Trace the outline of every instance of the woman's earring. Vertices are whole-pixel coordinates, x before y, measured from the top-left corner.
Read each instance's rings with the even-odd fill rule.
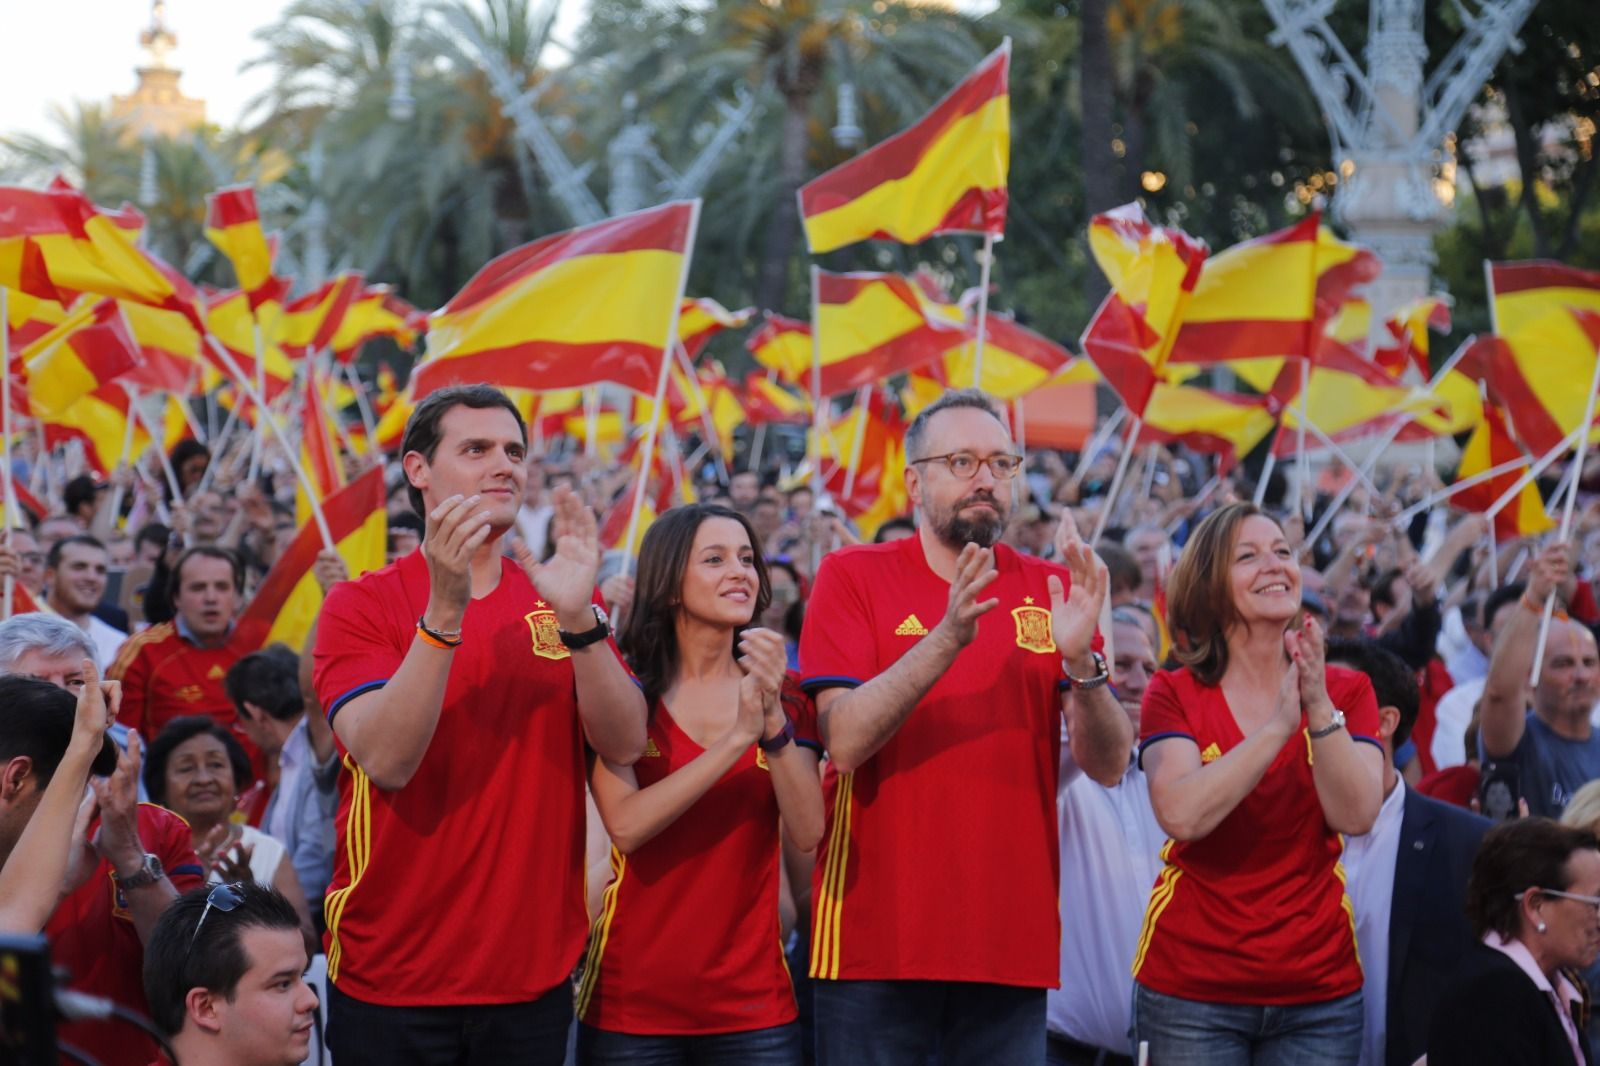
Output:
[[[1536,924],[1536,930],[1541,934],[1547,932],[1547,927],[1546,923],[1540,922]]]

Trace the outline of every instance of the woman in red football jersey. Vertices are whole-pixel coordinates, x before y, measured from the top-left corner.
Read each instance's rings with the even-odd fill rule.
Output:
[[[655,1064],[714,1062],[791,1066],[801,1059],[797,1009],[779,935],[780,827],[801,850],[814,849],[823,833],[823,810],[810,702],[786,677],[784,638],[769,630],[749,627],[770,600],[770,586],[755,531],[742,515],[723,506],[696,504],[668,511],[652,524],[641,545],[635,600],[618,641],[651,705],[646,752],[631,768],[594,757],[590,766],[592,795],[612,842],[612,877],[595,922],[577,1000],[580,1063],[598,1066],[646,1061]]]
[[[1278,523],[1250,504],[1231,504],[1205,519],[1190,538],[1168,584],[1168,622],[1182,668],[1152,677],[1141,708],[1141,755],[1157,820],[1170,836],[1135,954],[1134,1029],[1160,1066],[1358,1062],[1362,1041],[1362,970],[1357,955],[1353,913],[1339,864],[1342,834],[1364,834],[1374,825],[1382,800],[1377,706],[1370,680],[1354,671],[1324,666],[1324,633],[1300,607],[1301,577],[1296,555]]]

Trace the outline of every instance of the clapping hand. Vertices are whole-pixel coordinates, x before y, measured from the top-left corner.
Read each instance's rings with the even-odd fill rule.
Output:
[[[545,563],[538,563],[525,543],[518,537],[513,546],[514,557],[545,600],[549,602],[563,627],[576,631],[588,630],[593,626],[587,610],[592,601],[601,556],[596,516],[567,485],[557,487],[552,496],[552,533],[556,539],[556,554]]]

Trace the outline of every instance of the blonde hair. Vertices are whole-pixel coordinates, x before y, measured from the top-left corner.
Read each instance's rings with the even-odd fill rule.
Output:
[[[1560,821],[1563,825],[1588,831],[1600,840],[1600,780],[1595,780],[1587,783],[1576,792],[1560,816]]]

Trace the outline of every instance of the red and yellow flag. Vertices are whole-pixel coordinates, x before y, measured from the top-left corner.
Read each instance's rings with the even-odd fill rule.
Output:
[[[782,380],[791,384],[807,383],[813,357],[811,326],[807,323],[765,310],[763,326],[747,338],[746,347],[760,366],[777,372]]]
[[[386,285],[369,286],[351,303],[329,344],[337,362],[348,363],[357,357],[364,344],[378,337],[390,337],[401,349],[409,349],[426,326],[427,315],[395,295]]]
[[[1495,404],[1487,404],[1483,412],[1483,419],[1463,448],[1457,472],[1457,482],[1525,456],[1508,432],[1504,415]],[[1494,518],[1494,532],[1497,542],[1540,534],[1557,527],[1547,514],[1537,485],[1530,481],[1513,500],[1501,508]],[[1527,471],[1524,466],[1457,492],[1451,499],[1451,504],[1460,509],[1484,513]]]
[[[325,283],[317,289],[287,304],[275,316],[270,312],[262,315],[264,326],[274,341],[291,357],[298,358],[331,347],[349,308],[363,290],[363,276],[356,272],[344,272]]]
[[[42,419],[56,419],[68,412],[83,397],[140,365],[139,353],[118,308],[117,300],[105,298],[95,301],[84,300],[68,316],[66,320],[19,353],[25,368],[27,396],[32,414]]]
[[[685,298],[681,306],[678,330],[680,341],[691,360],[697,359],[712,336],[727,329],[741,328],[749,323],[755,312],[755,307],[746,307],[732,312],[712,298]]]
[[[967,232],[1003,235],[1006,217],[1010,135],[1009,90],[1009,38],[916,124],[806,184],[799,192],[800,210],[810,251],[818,254],[864,240],[885,239],[915,244],[940,233]]]
[[[1146,406],[1137,444],[1150,442],[1181,443],[1195,450],[1220,455],[1223,469],[1230,468],[1272,432],[1277,423],[1264,398],[1246,397],[1185,385],[1173,385],[1162,382],[1156,385]]]
[[[1493,358],[1487,360],[1487,382],[1492,397],[1504,407],[1516,438],[1538,455],[1556,448],[1581,423],[1597,356],[1595,335],[1575,312],[1600,312],[1600,272],[1581,270],[1548,260],[1492,264],[1490,268],[1490,300],[1496,334],[1501,343]]]
[[[412,376],[418,399],[446,384],[485,381],[500,385],[546,390],[609,381],[653,395],[683,290],[700,201],[672,203],[550,236],[510,251],[489,263],[448,304],[431,315],[426,357]]]
[[[125,457],[123,445],[128,439],[128,420],[132,415],[128,393],[120,383],[111,383],[81,397],[64,413],[53,418],[42,418],[46,444],[52,446],[74,439],[82,441],[88,463],[97,474],[108,475],[120,461],[142,453],[151,441],[142,424],[136,422],[133,428],[132,448]]]
[[[81,292],[167,307],[198,318],[196,291],[182,276],[135,243],[144,223],[143,216],[129,207],[115,213],[102,210],[58,177],[43,191],[0,185],[0,285],[70,307]]]
[[[123,380],[142,389],[190,394],[197,389],[202,365],[202,337],[191,320],[181,313],[122,300],[119,305],[142,360],[142,364],[124,376]]]
[[[244,373],[255,379],[255,317],[242,290],[231,290],[226,292],[208,293],[205,302],[205,326],[210,335],[224,346]],[[285,351],[274,340],[269,329],[262,327],[264,377],[266,385],[266,398],[269,402],[291,385],[294,373],[294,365]],[[201,351],[207,362],[226,378],[231,378],[233,374],[208,346]]]
[[[928,299],[909,278],[896,274],[865,272],[838,274],[819,270],[816,305],[821,394],[826,397],[878,382],[889,376],[931,363],[969,338],[965,323],[931,311]]]
[[[743,408],[749,424],[753,426],[770,423],[790,423],[803,424],[811,420],[813,412],[808,396],[797,395],[759,372],[751,372],[745,377],[742,395]]]
[[[223,188],[208,195],[205,235],[229,261],[253,311],[270,301],[280,301],[288,288],[288,283],[273,276],[274,243],[263,232],[257,207],[254,188],[247,184]]]
[[[7,313],[5,325],[11,352],[19,351],[65,321],[68,313],[66,308],[53,300],[31,296],[16,289],[7,292]]]
[[[863,538],[870,539],[884,521],[910,511],[909,496],[904,483],[905,454],[903,441],[905,426],[898,409],[880,390],[871,390],[867,404],[859,404],[827,430],[821,443],[813,441],[808,453],[822,456],[825,488],[854,521]]]
[[[236,624],[235,637],[241,647],[258,648],[280,641],[298,652],[304,649],[306,638],[321,608],[323,595],[312,571],[318,554],[324,547],[316,524],[304,525],[274,564]],[[344,559],[352,580],[385,564],[387,528],[383,471],[376,466],[324,501],[323,510],[337,549]]]
[[[1402,306],[1385,323],[1385,329],[1392,343],[1380,345],[1374,353],[1374,361],[1394,377],[1402,376],[1407,366],[1414,366],[1425,382],[1431,377],[1430,348],[1430,331],[1446,333],[1451,329],[1451,304],[1448,296],[1431,295]]]
[[[345,484],[344,471],[337,439],[337,431],[325,406],[324,396],[328,391],[328,384],[315,365],[309,365],[305,375],[301,411],[301,438],[300,461],[310,481],[314,484],[318,502],[325,500]],[[296,493],[296,521],[303,525],[312,519],[311,500],[306,496],[307,486],[299,484]]]

